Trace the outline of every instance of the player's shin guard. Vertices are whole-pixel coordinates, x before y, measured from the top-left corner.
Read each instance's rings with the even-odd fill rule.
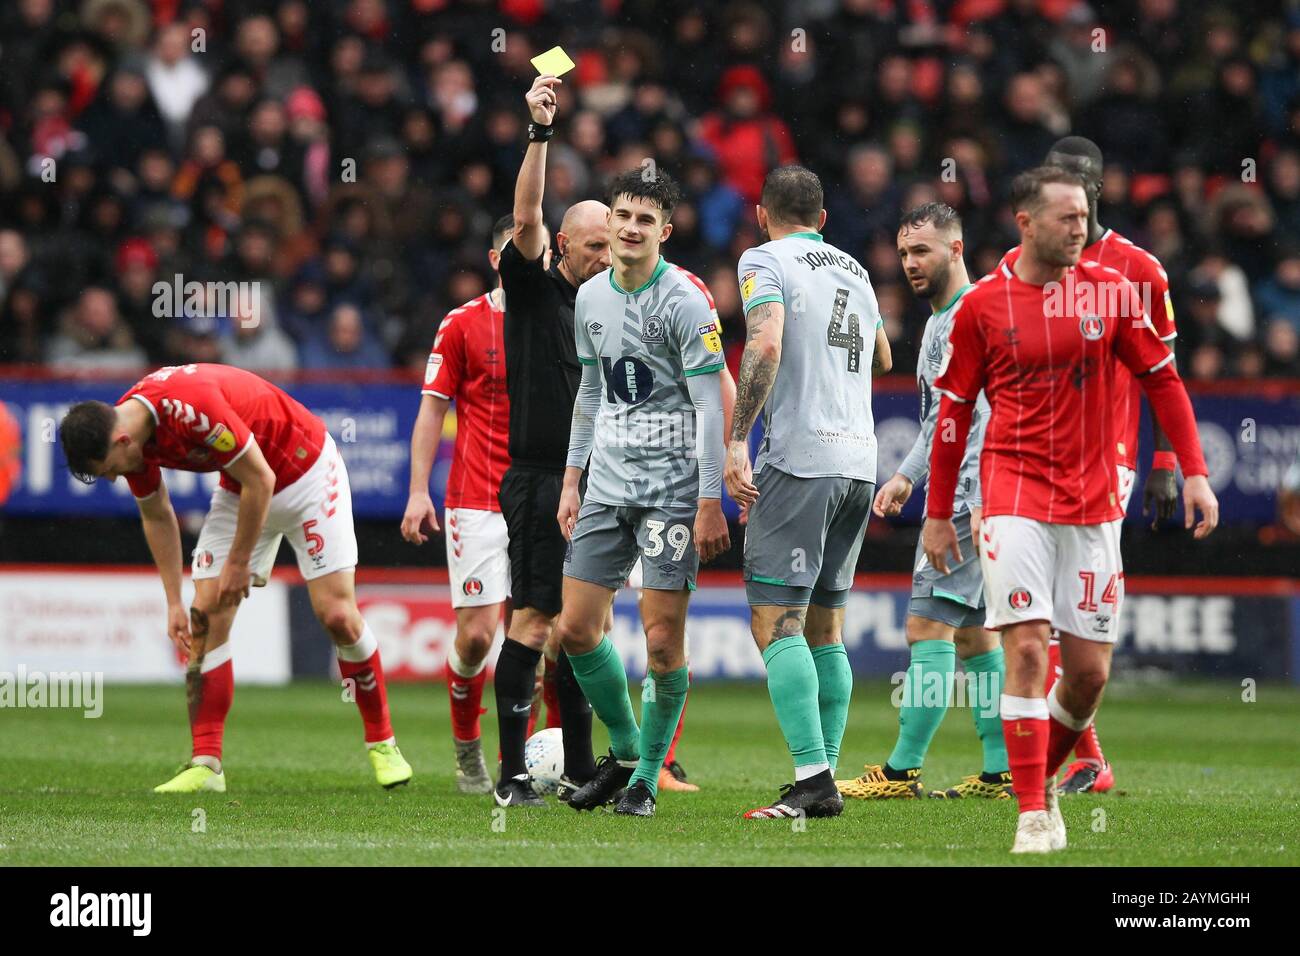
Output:
[[[1046,810],[1044,783],[1046,777],[1049,714],[1046,701],[1042,698],[1026,698],[1002,694],[1000,709],[1010,771],[1012,775],[1012,787],[1018,799],[1020,813]]]
[[[638,759],[640,733],[629,700],[626,674],[624,666],[608,636],[604,636],[594,650],[583,654],[569,654],[569,660],[578,683],[595,712],[609,731],[613,753],[618,760],[629,761]]]
[[[360,638],[354,644],[345,646],[335,645],[342,679],[351,681],[356,702],[364,724],[365,741],[368,745],[391,741],[394,736],[390,720],[386,696],[386,688],[377,640],[369,625],[365,624]]]
[[[1077,718],[1065,710],[1058,700],[1057,693],[1060,686],[1059,681],[1047,695],[1046,704],[1049,715],[1049,735],[1046,756],[1046,770],[1048,776],[1054,776],[1083,733],[1092,722],[1093,715],[1089,714],[1083,718]]]
[[[461,742],[477,740],[481,737],[480,716],[482,712],[481,702],[486,679],[486,659],[475,665],[468,665],[463,662],[453,646],[448,655],[445,667],[445,672],[450,702],[451,719],[454,739]]]
[[[777,719],[795,764],[796,782],[829,769],[818,707],[818,683],[816,667],[805,638],[802,634],[783,637],[771,642],[762,655],[767,671],[767,685]]]
[[[642,699],[642,727],[640,736],[638,765],[629,782],[629,788],[639,782],[645,785],[653,796],[657,794],[658,778],[687,697],[689,681],[687,667],[683,667],[660,675],[650,671],[645,678]]]
[[[973,686],[970,695],[973,719],[983,752],[983,770],[985,774],[999,774],[1008,771],[1008,756],[999,712],[1002,687],[1005,674],[1004,653],[1000,646],[989,651],[966,659],[963,664]]]
[[[847,721],[852,689],[852,672],[846,650],[841,642],[819,646],[811,649],[818,680],[818,704],[825,751],[832,775],[836,771],[841,742]]]
[[[228,642],[205,654],[197,671],[187,673],[187,677],[193,758],[215,758],[217,765],[211,769],[219,770],[222,751],[224,724],[230,709],[233,697],[232,644]]]
[[[592,749],[592,708],[576,676],[569,656],[561,650],[555,668],[554,683],[557,723],[562,729],[565,773],[571,780],[584,781],[589,779],[595,774],[595,764]],[[547,698],[547,727],[551,726],[551,699]]]
[[[533,702],[536,668],[542,652],[507,637],[498,658],[494,678],[501,757],[501,780],[509,780],[525,772],[524,751],[528,724]]]
[[[919,768],[923,765],[928,748],[947,711],[949,693],[955,668],[955,646],[952,641],[926,640],[911,644],[909,669],[906,673],[902,705],[899,709],[899,733],[896,744],[887,764],[895,770]]]

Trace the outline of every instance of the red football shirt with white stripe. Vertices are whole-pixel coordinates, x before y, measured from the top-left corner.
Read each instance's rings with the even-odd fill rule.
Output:
[[[509,463],[509,407],[503,334],[504,312],[497,307],[492,293],[487,293],[449,312],[440,325],[428,360],[422,394],[456,401],[457,431],[453,459],[446,490],[445,507],[500,512],[497,492]]]
[[[316,461],[325,442],[326,430],[323,422],[282,390],[249,371],[219,364],[191,364],[159,368],[132,387],[116,404],[139,400],[149,409],[155,423],[155,433],[144,446],[145,467],[140,473],[125,475],[136,498],[148,497],[159,488],[163,467],[193,472],[220,471],[241,458],[255,441],[276,477],[275,493],[299,479]],[[241,485],[223,471],[219,484],[237,494]]]
[[[955,313],[944,368],[934,387],[957,402],[973,402],[983,388],[992,406],[980,463],[985,516],[1010,514],[1058,524],[1098,524],[1122,517],[1116,495],[1116,437],[1123,423],[1116,416],[1115,360],[1142,375],[1167,366],[1174,358],[1146,318],[1137,289],[1117,271],[1083,259],[1059,283],[1040,286],[1024,282],[1005,263],[979,281],[963,299]]]
[[[1138,288],[1145,309],[1159,338],[1171,347],[1177,334],[1167,274],[1156,257],[1113,230],[1107,229],[1098,240],[1084,249],[1080,258],[1111,267],[1123,275]],[[1122,361],[1116,360],[1115,367],[1117,439],[1117,460],[1119,465],[1135,470],[1141,414],[1141,386]],[[1002,261],[1011,269],[1021,252],[1019,245],[1006,253]]]

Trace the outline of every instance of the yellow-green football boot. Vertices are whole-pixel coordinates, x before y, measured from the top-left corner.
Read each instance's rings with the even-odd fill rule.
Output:
[[[154,793],[194,793],[207,791],[222,793],[226,792],[226,780],[223,772],[218,772],[206,766],[197,764],[189,764],[184,767],[170,780],[154,788]]]
[[[966,798],[1008,800],[1013,798],[1010,772],[998,773],[996,782],[984,779],[984,775],[971,775],[963,777],[960,783],[944,790],[934,790],[929,792],[929,797],[943,799],[962,799]]]
[[[909,769],[905,771],[906,779],[900,780],[889,779],[885,774],[883,765],[864,765],[865,773],[851,780],[836,780],[836,786],[844,797],[868,800],[891,799],[913,799],[926,796],[926,792],[921,783],[919,769]]]
[[[414,774],[412,768],[402,755],[396,744],[380,743],[368,748],[368,755],[378,783],[387,790],[409,782]]]

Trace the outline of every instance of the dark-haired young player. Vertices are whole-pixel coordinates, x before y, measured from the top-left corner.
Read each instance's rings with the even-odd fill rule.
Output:
[[[569,797],[574,809],[590,809],[617,799],[616,814],[653,816],[660,772],[686,700],[685,620],[698,566],[729,548],[729,534],[720,499],[724,419],[721,332],[709,300],[693,279],[664,260],[659,248],[672,232],[670,217],[680,194],[666,174],[648,177],[639,169],[617,176],[610,189],[609,239],[613,266],[578,289],[575,311],[577,350],[584,374],[574,406],[568,459],[557,520],[570,545],[565,561],[562,609],[556,627],[580,686],[611,736],[611,753],[600,760],[594,777]],[[632,713],[624,665],[602,628],[615,593],[624,584],[639,554],[642,559],[642,618],[647,644],[648,666],[640,727]],[[588,471],[585,495],[579,492],[584,467]]]
[[[92,400],[72,406],[60,425],[60,438],[70,471],[84,482],[125,477],[140,510],[144,532],[167,595],[169,637],[189,658],[186,680],[193,748],[191,763],[154,792],[226,791],[222,754],[224,724],[234,696],[230,631],[240,601],[255,587],[267,584],[282,537],[292,545],[316,615],[334,643],[342,677],[351,681],[363,722],[369,759],[379,783],[387,788],[408,782],[413,773],[398,749],[391,725],[377,639],[360,614],[354,593],[357,553],[347,469],[322,421],[282,390],[248,371],[220,365],[195,364],[161,368],[139,381],[113,406]],[[161,472],[162,467],[194,472],[222,472],[192,557],[193,601],[187,612],[181,599],[182,561],[179,528]]]

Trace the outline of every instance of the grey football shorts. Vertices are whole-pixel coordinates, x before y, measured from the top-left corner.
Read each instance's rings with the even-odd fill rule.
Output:
[[[565,557],[563,575],[616,590],[624,586],[637,559],[641,558],[642,573],[641,588],[659,590],[695,589],[699,561],[693,536],[697,508],[695,504],[654,507],[617,506],[587,500],[582,504]]]
[[[956,628],[983,626],[985,618],[982,575],[979,557],[975,550],[971,535],[970,512],[966,509],[952,518],[958,534],[958,543],[963,559],[955,568],[949,555],[950,574],[944,575],[926,559],[920,538],[917,543],[914,560],[913,584],[908,613],[913,616],[941,622]]]
[[[753,479],[760,495],[751,508],[744,538],[744,576],[749,605],[842,607],[847,602],[870,513],[875,487],[873,482],[841,477],[798,478],[769,465]]]

